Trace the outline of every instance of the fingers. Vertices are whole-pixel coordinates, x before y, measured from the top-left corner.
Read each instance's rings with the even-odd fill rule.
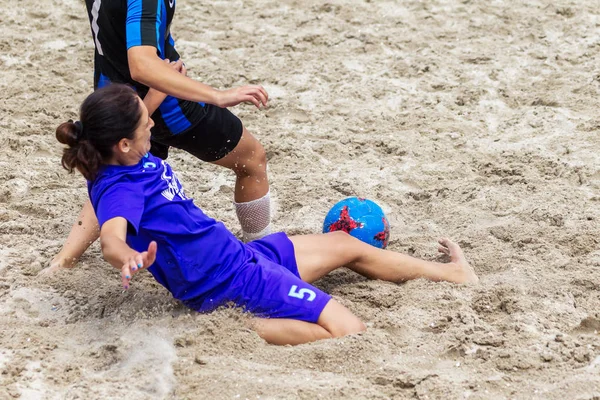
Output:
[[[229,107],[237,105],[243,102],[253,103],[258,108],[265,107],[268,103],[268,95],[266,91],[262,86],[254,85],[249,85],[231,89],[220,92],[220,99],[215,104],[221,107]]]
[[[152,241],[149,246],[148,248],[146,262],[146,267],[147,267],[151,266],[154,262],[156,258],[157,248],[157,243],[154,241]]]
[[[138,269],[145,269],[151,266],[154,262],[156,258],[157,246],[156,242],[152,241],[149,246],[147,251],[144,252],[139,255],[138,265]]]
[[[187,70],[182,60],[180,58],[179,60],[171,62],[170,64],[172,68],[184,75],[187,76]]]
[[[255,100],[250,102],[254,103],[259,109],[261,105],[266,108],[268,101],[268,94],[265,89],[261,86],[257,85],[247,86],[245,88],[246,94],[252,96]]]
[[[268,96],[269,98],[267,91],[261,86],[259,86],[259,88],[263,96],[265,101],[264,100],[265,107],[268,101]]]
[[[256,85],[249,85],[238,88],[238,94],[241,98],[238,99],[236,104],[243,102],[248,102],[254,104],[257,108],[266,107],[268,103],[268,95],[266,91],[262,86]]]
[[[176,61],[170,61],[168,58],[163,60],[166,63],[173,69],[183,74],[183,75],[187,75],[187,70],[182,60],[180,59]]]
[[[129,289],[130,284],[133,274],[141,269],[143,265],[142,255],[138,253],[138,254],[129,258],[124,264],[121,269],[121,276],[123,288],[126,290]]]
[[[121,271],[122,286],[126,291],[129,287],[132,274],[130,269],[131,265],[132,259],[130,259],[122,266]]]
[[[132,272],[134,273],[138,271],[136,270],[142,269],[143,265],[144,265],[143,261],[143,257],[142,254],[139,254],[134,257],[135,264],[132,268]]]
[[[253,104],[258,108],[260,109],[260,104],[259,100],[255,99],[257,98],[251,95],[245,95],[240,102],[248,102]]]
[[[172,62],[171,63],[172,67],[178,71],[180,72],[182,67],[183,67],[183,62],[180,58],[179,60]]]
[[[131,280],[134,274],[138,272],[142,269],[146,269],[152,265],[156,259],[157,247],[157,243],[153,240],[149,245],[149,246],[147,251],[130,256],[128,260],[123,265],[121,269],[121,276],[123,288],[126,290],[129,288]]]

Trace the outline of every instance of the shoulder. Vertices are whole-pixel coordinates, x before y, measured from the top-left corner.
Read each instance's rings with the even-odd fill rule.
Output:
[[[96,178],[93,182],[87,184],[90,192],[90,196],[94,201],[94,198],[98,199],[108,193],[124,190],[131,191],[136,191],[136,185],[140,182],[139,175],[135,168],[129,167],[108,166],[101,169]]]

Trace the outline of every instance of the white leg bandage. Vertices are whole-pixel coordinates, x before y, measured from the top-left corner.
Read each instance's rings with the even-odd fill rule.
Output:
[[[271,228],[270,221],[271,217],[270,206],[270,196],[268,191],[266,195],[258,199],[242,203],[234,203],[238,219],[242,228],[243,240],[247,242],[258,239],[271,233]]]

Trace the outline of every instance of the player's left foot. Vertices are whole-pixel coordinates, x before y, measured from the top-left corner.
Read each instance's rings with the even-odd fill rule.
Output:
[[[449,267],[456,267],[450,274],[449,281],[460,283],[477,283],[479,280],[473,269],[468,262],[462,250],[459,245],[446,238],[443,238],[438,241],[440,245],[438,251],[447,255],[450,257],[450,263]]]

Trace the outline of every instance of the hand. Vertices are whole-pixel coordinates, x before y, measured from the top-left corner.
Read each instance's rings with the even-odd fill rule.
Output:
[[[53,274],[61,270],[69,269],[74,267],[78,259],[73,258],[68,260],[60,258],[57,254],[50,262],[49,266],[41,270],[38,274],[38,276],[48,276]]]
[[[149,245],[148,250],[142,253],[134,252],[125,258],[123,266],[121,268],[121,276],[124,289],[128,289],[133,275],[143,269],[147,268],[153,264],[156,258],[157,246],[157,242],[153,241]]]
[[[218,92],[217,97],[216,105],[223,108],[234,106],[244,102],[248,102],[254,104],[257,108],[266,107],[268,99],[268,94],[262,86],[256,85],[247,85]]]
[[[171,61],[168,59],[163,60],[172,67],[171,68],[185,76],[187,76],[187,70],[184,63],[180,58],[179,60],[175,61]]]

